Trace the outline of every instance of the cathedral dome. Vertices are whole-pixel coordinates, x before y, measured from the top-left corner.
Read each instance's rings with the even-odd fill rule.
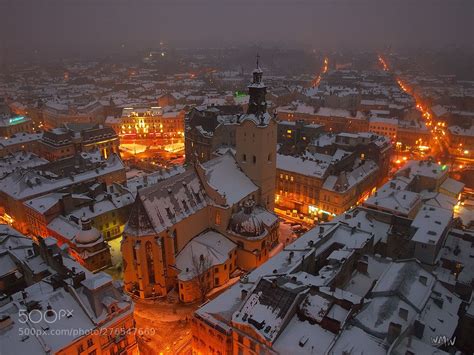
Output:
[[[234,233],[239,234],[246,237],[257,237],[262,235],[265,231],[264,224],[261,218],[255,213],[253,208],[255,203],[252,199],[244,202],[243,209],[232,216],[230,223],[230,228]]]
[[[99,231],[91,225],[91,220],[83,217],[81,220],[82,229],[77,234],[75,238],[75,242],[78,244],[91,244],[97,242],[101,237],[101,235]]]

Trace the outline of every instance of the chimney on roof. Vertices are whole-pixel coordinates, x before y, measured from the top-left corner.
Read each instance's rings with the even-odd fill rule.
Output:
[[[357,271],[361,273],[367,274],[368,270],[368,263],[366,261],[362,260],[358,260],[357,265]]]
[[[288,261],[290,264],[294,255],[294,253],[292,250],[289,254],[288,259]]]
[[[390,322],[389,327],[388,325],[387,342],[390,344],[392,344],[398,337],[401,333],[401,325],[393,322]]]
[[[241,292],[241,300],[243,300],[247,297],[248,293],[248,292],[246,289],[242,289]]]
[[[423,336],[425,325],[424,323],[417,319],[414,321],[413,328],[413,333],[418,339],[422,339],[423,337]]]

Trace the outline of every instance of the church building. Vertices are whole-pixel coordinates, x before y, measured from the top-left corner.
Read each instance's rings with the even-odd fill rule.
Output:
[[[256,268],[268,260],[270,251],[278,244],[278,217],[273,213],[275,188],[277,129],[277,121],[266,110],[266,88],[262,80],[262,71],[258,66],[253,72],[253,79],[248,88],[250,97],[247,113],[237,115],[235,121],[236,140],[235,153],[230,150],[202,164],[197,160],[184,172],[154,185],[139,190],[128,222],[125,228],[122,243],[122,251],[124,262],[124,282],[126,291],[138,298],[146,299],[164,297],[174,289],[182,302],[192,302],[204,298],[207,292],[226,283],[237,268],[246,271]]]

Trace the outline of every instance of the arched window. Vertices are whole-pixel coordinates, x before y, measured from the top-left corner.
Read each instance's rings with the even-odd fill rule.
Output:
[[[145,248],[146,252],[146,258],[148,273],[149,279],[149,283],[155,283],[154,263],[153,259],[152,246],[151,242],[147,240]]]
[[[216,225],[220,225],[221,223],[221,215],[219,210],[216,210],[215,217],[215,223]]]

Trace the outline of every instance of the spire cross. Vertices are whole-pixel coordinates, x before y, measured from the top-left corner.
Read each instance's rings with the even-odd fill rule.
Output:
[[[256,65],[258,69],[259,67],[259,59],[260,57],[258,53],[257,52],[256,59]]]

